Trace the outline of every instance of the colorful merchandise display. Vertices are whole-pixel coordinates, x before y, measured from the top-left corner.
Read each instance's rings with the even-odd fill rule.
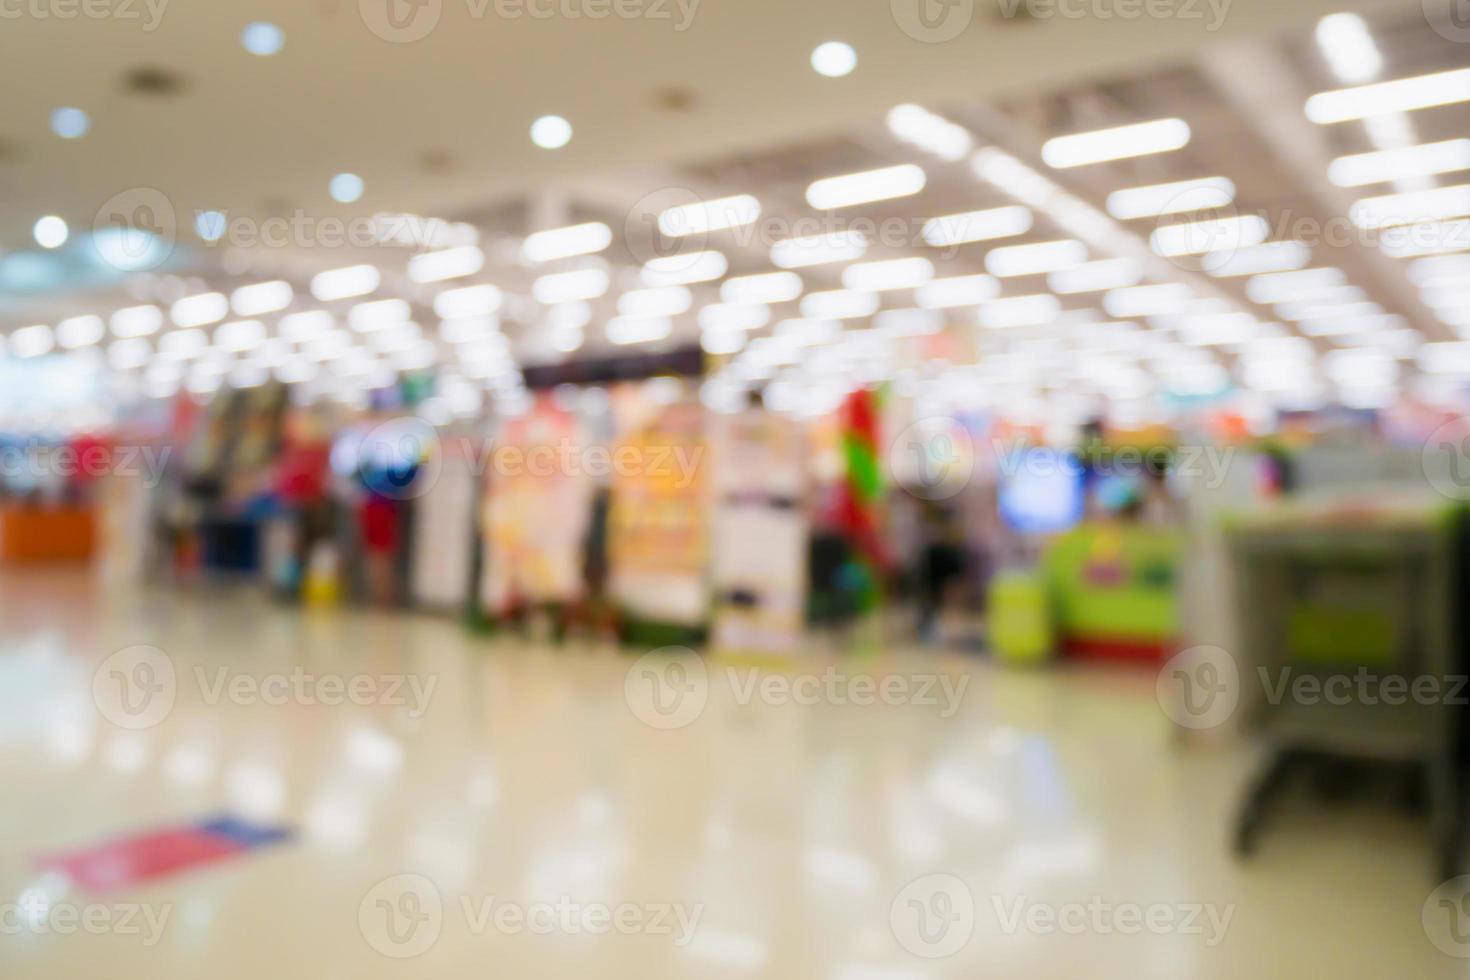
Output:
[[[609,594],[630,620],[684,629],[702,630],[709,620],[710,600],[707,573],[709,548],[707,526],[709,512],[704,459],[703,408],[696,402],[687,401],[659,408],[651,416],[632,425],[613,450],[615,463],[620,456],[635,465],[614,466],[608,540],[610,569]]]
[[[712,647],[719,652],[758,655],[789,655],[799,648],[804,626],[807,540],[810,534],[804,506],[805,476],[800,428],[791,420],[756,408],[738,414],[711,418],[709,437],[712,457],[713,504],[711,574],[716,595]]]
[[[1176,585],[1182,553],[1183,533],[1175,529],[1109,522],[1083,525],[1051,540],[1042,565],[1051,598],[1059,641],[1064,651],[1074,656],[1161,661],[1176,643],[1180,629]]]
[[[549,395],[540,395],[530,413],[506,423],[495,443],[495,464],[488,475],[483,523],[485,538],[479,603],[491,617],[504,617],[531,607],[562,606],[578,602],[584,594],[583,549],[590,514],[593,485],[585,469],[566,462],[580,457],[587,444],[575,414],[557,406]]]

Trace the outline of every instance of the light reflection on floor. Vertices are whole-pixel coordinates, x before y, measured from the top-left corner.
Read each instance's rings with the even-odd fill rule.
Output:
[[[952,718],[918,704],[742,704],[723,669],[713,669],[706,708],[686,727],[664,731],[641,722],[624,696],[632,656],[580,647],[552,649],[469,636],[452,619],[373,613],[301,613],[231,589],[133,595],[106,591],[73,574],[0,578],[0,782],[1,900],[13,913],[0,926],[0,956],[23,976],[288,977],[470,976],[586,977],[775,977],[865,980],[974,976],[1130,977],[1453,976],[1456,965],[1426,941],[1419,913],[1433,883],[1420,825],[1395,812],[1311,812],[1282,820],[1252,865],[1236,866],[1223,851],[1229,812],[1249,761],[1243,748],[1184,749],[1171,740],[1148,673],[1086,670],[1008,673],[963,656],[908,653],[838,663],[844,672],[971,675]],[[89,896],[35,865],[36,857],[222,812],[297,826],[298,842],[113,895]],[[1196,933],[1007,930],[1015,911],[1093,901],[1234,909],[1217,944]],[[176,702],[159,725],[130,731],[101,716],[93,695],[93,671],[113,652],[139,643],[161,648],[176,668]],[[915,955],[892,922],[911,882],[932,874],[955,876],[973,896],[972,935],[946,957]],[[427,704],[354,703],[236,702],[226,681],[290,677],[298,666],[309,677],[433,679]],[[494,902],[553,916],[556,902],[639,911],[674,905],[694,922],[689,932],[496,925]],[[426,907],[373,891],[400,874],[429,882],[440,903],[434,940],[411,960],[385,954],[364,915]],[[169,916],[156,946],[116,931],[62,935],[38,928],[60,903],[140,903]],[[797,671],[818,673],[833,661],[815,655]]]

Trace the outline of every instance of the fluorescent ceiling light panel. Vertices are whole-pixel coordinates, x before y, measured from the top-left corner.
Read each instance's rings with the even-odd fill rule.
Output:
[[[382,300],[360,303],[352,307],[348,312],[348,323],[357,332],[368,332],[384,328],[411,319],[411,306],[404,300],[396,298]]]
[[[679,286],[716,280],[724,276],[728,269],[728,261],[720,251],[706,250],[697,252],[659,257],[646,262],[640,272],[640,282],[647,287]]]
[[[1048,277],[1048,286],[1053,292],[1066,295],[1101,291],[1137,285],[1142,279],[1143,270],[1136,260],[1129,258],[1117,258],[1090,262],[1050,273]]]
[[[1263,305],[1270,305],[1294,300],[1304,294],[1310,294],[1325,289],[1347,285],[1347,275],[1340,269],[1333,267],[1320,268],[1260,275],[1251,278],[1246,285],[1247,294],[1251,301]]]
[[[949,215],[931,219],[923,225],[922,236],[927,244],[936,247],[943,247],[1015,236],[1024,234],[1032,228],[1034,221],[1032,213],[1028,208],[1018,205],[1002,207]]]
[[[28,358],[41,356],[52,351],[54,344],[54,336],[50,326],[39,324],[19,328],[12,332],[8,339],[8,351],[18,358]]]
[[[1422,288],[1445,285],[1454,285],[1470,278],[1470,255],[1449,255],[1416,260],[1408,265],[1407,276],[1413,284]]]
[[[1150,238],[1150,244],[1155,253],[1165,257],[1176,257],[1209,253],[1259,245],[1269,237],[1270,229],[1265,219],[1258,215],[1241,215],[1227,218],[1190,223],[1168,225],[1155,229]]]
[[[933,280],[916,289],[915,298],[920,307],[935,309],[975,306],[998,297],[1001,291],[1001,286],[998,280],[988,275],[972,275]]]
[[[1470,215],[1470,185],[1460,185],[1363,199],[1353,204],[1350,210],[1351,220],[1360,228],[1372,229],[1413,224],[1421,224]]]
[[[64,349],[74,349],[89,346],[97,343],[102,340],[105,334],[105,325],[100,317],[93,315],[84,315],[65,319],[55,326],[56,341]]]
[[[1044,161],[1053,168],[1064,169],[1178,150],[1187,145],[1191,137],[1190,127],[1182,119],[1168,118],[1130,125],[1053,138],[1044,144],[1042,154]]]
[[[1301,242],[1289,241],[1263,244],[1251,247],[1210,252],[1205,254],[1201,260],[1202,268],[1211,275],[1220,278],[1247,276],[1300,269],[1311,263],[1311,249]]]
[[[408,264],[408,276],[416,283],[432,283],[472,275],[479,272],[484,266],[485,258],[483,251],[476,245],[466,245],[457,247],[422,253],[412,256]]]
[[[933,335],[941,331],[945,324],[945,316],[934,309],[909,309],[886,310],[879,313],[873,318],[873,327],[886,336],[898,338]]]
[[[672,317],[686,312],[691,308],[693,300],[690,290],[682,286],[671,286],[662,288],[633,290],[622,294],[618,301],[618,311],[625,316],[645,318]]]
[[[610,286],[610,280],[606,271],[598,267],[545,275],[535,280],[532,286],[533,297],[539,302],[546,305],[597,298],[605,294]]]
[[[117,337],[126,338],[145,336],[155,333],[163,324],[163,315],[157,306],[143,305],[119,309],[112,314],[109,322],[112,333]]]
[[[886,119],[890,133],[900,140],[950,162],[960,161],[969,153],[973,145],[973,138],[967,130],[917,105],[903,104],[891,109]]]
[[[797,237],[778,242],[771,247],[772,263],[784,270],[837,262],[854,261],[863,257],[868,246],[866,237],[860,232],[846,231],[810,236]]]
[[[770,322],[771,314],[769,306],[762,304],[741,304],[721,303],[703,307],[698,314],[698,323],[702,330],[728,331],[735,330],[745,331],[758,329]]]
[[[979,317],[982,326],[992,329],[1006,329],[1018,327],[1040,325],[1050,322],[1061,314],[1061,304],[1052,294],[1033,294],[994,300],[981,307]]]
[[[281,337],[288,341],[299,343],[324,335],[335,327],[336,321],[332,314],[322,309],[289,314],[281,318],[278,325],[278,330]]]
[[[1412,258],[1465,251],[1470,248],[1470,220],[1460,219],[1452,221],[1425,223],[1391,227],[1383,230],[1379,243],[1380,250],[1391,258]]]
[[[209,337],[201,329],[182,329],[165,333],[159,338],[158,345],[159,354],[174,358],[185,359],[195,357],[204,351],[209,345]]]
[[[808,204],[816,210],[831,210],[913,195],[923,190],[926,183],[926,175],[922,168],[913,163],[818,180],[807,187],[806,198]]]
[[[757,199],[749,195],[739,195],[705,202],[701,202],[668,209],[661,213],[657,221],[659,229],[665,236],[682,237],[748,225],[758,219],[761,213],[761,206]]]
[[[1378,315],[1384,312],[1381,306],[1372,302],[1327,303],[1313,302],[1288,302],[1275,305],[1276,314],[1284,320],[1297,321],[1339,318],[1353,318]]]
[[[380,275],[376,267],[364,264],[325,271],[314,276],[310,285],[311,294],[318,300],[325,302],[365,295],[377,289],[380,283]]]
[[[230,311],[230,303],[222,293],[210,292],[181,298],[170,306],[170,319],[177,325],[183,327],[195,327],[220,322],[228,316]]]
[[[1429,373],[1470,375],[1470,342],[1458,341],[1456,342],[1439,342],[1425,344],[1418,353],[1416,360],[1421,369]]]
[[[1132,220],[1225,207],[1235,201],[1236,185],[1224,176],[1199,179],[1133,188],[1116,191],[1109,195],[1106,205],[1109,214],[1120,220]]]
[[[843,285],[849,289],[879,291],[914,288],[934,278],[934,268],[929,259],[921,258],[904,258],[855,264],[846,268],[842,275]]]
[[[1305,111],[1308,119],[1317,124],[1331,124],[1470,101],[1470,69],[1460,69],[1322,93],[1313,96],[1306,102]]]
[[[446,320],[489,315],[498,311],[503,304],[504,298],[502,291],[492,284],[481,284],[442,291],[434,298],[433,308],[437,317]]]
[[[1405,328],[1407,324],[1401,316],[1380,311],[1376,313],[1365,313],[1354,316],[1343,316],[1301,321],[1296,325],[1302,333],[1310,337],[1330,337]]]
[[[1195,299],[1193,293],[1188,286],[1176,283],[1138,286],[1112,290],[1104,296],[1104,307],[1109,316],[1120,319],[1177,314],[1185,311]]]
[[[263,343],[267,334],[264,324],[257,320],[242,320],[222,324],[214,331],[214,344],[222,350],[233,353],[241,353],[255,349]]]
[[[802,294],[804,285],[800,276],[793,272],[774,272],[729,279],[721,285],[720,294],[725,303],[740,304],[775,304],[794,300]]]
[[[1383,59],[1363,18],[1354,13],[1336,13],[1319,20],[1315,34],[1318,45],[1329,65],[1341,81],[1352,84],[1370,81],[1377,78],[1383,66]]]
[[[879,309],[880,301],[877,293],[848,289],[812,293],[803,298],[800,308],[803,317],[811,319],[840,319],[869,317]]]
[[[1084,244],[1073,239],[994,248],[986,254],[986,268],[989,273],[1001,278],[1042,274],[1079,265],[1087,261],[1089,252]]]
[[[1470,140],[1462,138],[1426,144],[1383,150],[1341,157],[1333,161],[1329,167],[1329,178],[1335,185],[1343,187],[1356,187],[1411,178],[1470,170]]]
[[[600,222],[592,222],[537,232],[527,237],[522,247],[522,255],[528,262],[541,263],[577,256],[592,254],[605,250],[612,243],[612,232],[608,226]]]
[[[238,316],[253,317],[282,310],[290,306],[294,298],[294,292],[288,281],[276,280],[244,286],[237,289],[231,295],[230,306]]]
[[[629,345],[649,343],[665,339],[671,336],[673,331],[672,320],[662,317],[651,317],[617,316],[607,322],[605,330],[607,339],[615,345]]]

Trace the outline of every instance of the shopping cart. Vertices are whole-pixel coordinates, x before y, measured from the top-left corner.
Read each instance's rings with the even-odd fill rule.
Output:
[[[1239,660],[1243,728],[1261,736],[1264,751],[1234,826],[1234,850],[1242,857],[1253,852],[1271,805],[1294,770],[1325,760],[1369,760],[1422,765],[1435,863],[1441,881],[1458,874],[1461,798],[1456,758],[1463,717],[1456,677],[1464,674],[1456,623],[1464,518],[1460,508],[1396,504],[1381,500],[1370,504],[1287,505],[1237,520],[1229,529],[1241,647]]]

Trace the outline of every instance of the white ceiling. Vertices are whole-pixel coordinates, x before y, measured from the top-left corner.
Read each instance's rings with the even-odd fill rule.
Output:
[[[75,228],[89,228],[101,204],[128,187],[157,188],[184,217],[206,208],[247,216],[303,210],[318,216],[394,211],[457,215],[550,179],[714,157],[837,132],[902,100],[951,104],[1151,64],[1224,37],[1283,30],[1338,8],[1375,5],[1342,0],[1233,0],[1216,32],[1209,0],[1177,0],[1193,19],[1007,21],[997,16],[1001,0],[922,0],[969,25],[953,41],[926,44],[903,33],[896,18],[919,0],[855,3],[838,0],[700,0],[685,31],[675,29],[683,14],[668,0],[669,19],[504,19],[491,0],[419,0],[422,16],[440,15],[436,29],[415,43],[389,43],[365,24],[391,2],[411,11],[410,0],[256,0],[250,3],[162,3],[159,21],[143,0],[90,0],[134,16],[100,20],[21,17],[0,22],[0,252],[30,248],[30,226],[43,213],[59,213]],[[807,64],[812,47],[832,37],[850,42],[860,54],[859,70],[843,80],[820,77]],[[560,152],[537,149],[526,136],[530,120],[546,112],[564,115],[576,126],[575,141]],[[250,20],[271,20],[286,29],[286,48],[275,57],[255,57],[242,50],[238,34]],[[183,79],[181,94],[150,97],[124,91],[123,76],[140,67],[164,68]],[[82,140],[62,141],[47,129],[52,109],[78,105],[92,114],[93,130]],[[368,194],[349,209],[333,203],[325,192],[330,175],[347,169],[365,177]],[[670,90],[688,95],[687,110],[660,105]],[[28,4],[64,11],[73,0],[28,0]],[[586,10],[599,0],[540,0]],[[659,12],[666,0],[643,0]]]

